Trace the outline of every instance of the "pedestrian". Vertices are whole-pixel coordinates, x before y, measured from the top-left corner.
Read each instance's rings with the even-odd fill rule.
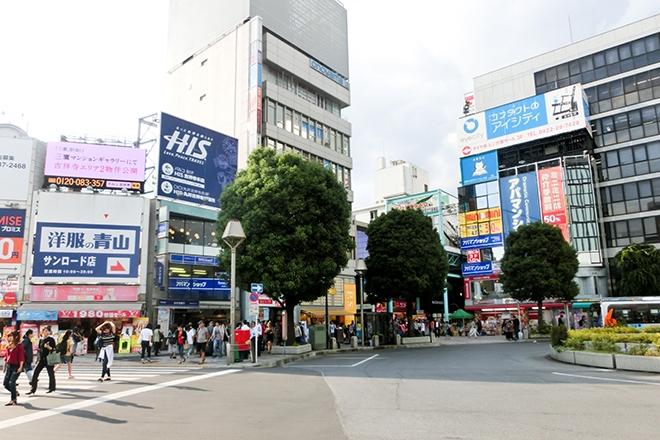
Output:
[[[213,346],[213,358],[222,357],[222,350],[221,346],[223,342],[224,332],[219,321],[215,321],[211,334],[211,339]]]
[[[267,324],[265,334],[267,346],[267,351],[270,355],[272,349],[274,338],[274,332],[272,327],[270,321]]]
[[[34,333],[32,329],[28,329],[24,335],[21,343],[24,349],[25,360],[23,370],[27,377],[30,383],[32,379],[32,375],[33,365],[32,367],[33,359],[33,345],[31,339]]]
[[[110,369],[113,363],[114,357],[114,343],[116,331],[116,328],[113,322],[109,321],[105,321],[104,323],[96,327],[96,332],[100,334],[101,340],[101,348],[99,356],[102,361],[102,370],[101,377],[97,380],[100,382],[111,380],[111,374]]]
[[[18,405],[17,398],[19,394],[16,389],[16,382],[23,368],[25,360],[24,348],[20,340],[20,335],[19,331],[13,331],[8,336],[8,344],[6,347],[6,352],[3,366],[4,380],[3,385],[11,394],[10,401],[4,406]]]
[[[151,349],[153,342],[153,331],[149,322],[140,332],[139,337],[140,342],[141,346],[141,361],[144,365],[146,363],[151,363]],[[145,353],[148,356],[145,360]]]
[[[82,335],[80,331],[76,325],[72,330],[71,339],[72,337],[73,343],[72,356],[76,356],[80,342],[82,341]]]
[[[514,341],[519,339],[520,327],[520,321],[518,317],[519,316],[514,315],[512,322],[513,330],[513,337]]]
[[[66,330],[55,350],[60,354],[61,363],[54,367],[54,373],[57,373],[62,364],[66,364],[68,372],[69,379],[74,379],[74,376],[72,374],[72,360],[73,356],[74,342],[72,338],[73,330]]]
[[[200,356],[200,360],[199,365],[202,365],[205,361],[206,351],[206,347],[209,337],[209,332],[205,325],[204,321],[200,320],[198,323],[198,328],[196,332],[196,347],[197,351]]]
[[[187,345],[187,334],[183,329],[182,325],[178,325],[176,333],[176,343],[178,351],[179,357],[179,364],[186,361],[185,348],[186,343]]]
[[[231,338],[231,329],[229,324],[227,323],[222,323],[222,326],[224,330],[223,343],[221,346],[222,351],[222,355],[229,355],[227,352],[227,344],[230,342]]]
[[[154,332],[153,337],[153,342],[154,356],[159,356],[161,348],[162,339],[162,335],[161,328],[160,324],[157,324],[153,332]]]
[[[192,354],[194,346],[195,336],[195,330],[192,326],[192,323],[189,322],[186,327],[186,331],[188,348],[187,351],[186,355],[188,358]]]
[[[177,345],[177,326],[173,324],[168,333],[167,340],[168,347],[168,351],[170,359],[176,359],[178,350]]]
[[[470,338],[472,337],[477,338],[477,330],[476,317],[475,319],[471,321],[468,337]]]
[[[54,366],[48,365],[47,356],[56,349],[56,345],[55,340],[50,336],[51,330],[51,326],[47,326],[42,329],[41,335],[41,339],[39,343],[38,353],[39,359],[34,371],[31,383],[31,389],[26,395],[34,395],[37,389],[39,374],[46,367],[49,377],[49,385],[47,393],[53,393],[56,389],[56,384],[54,370]]]

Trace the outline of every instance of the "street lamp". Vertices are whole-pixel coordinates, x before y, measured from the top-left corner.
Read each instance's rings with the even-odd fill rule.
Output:
[[[359,282],[360,308],[360,314],[361,336],[361,343],[364,348],[364,336],[365,332],[364,319],[364,306],[363,277],[367,271],[367,267],[364,259],[360,258],[357,261],[355,271],[357,273]]]
[[[241,224],[239,220],[235,219],[231,219],[227,224],[222,236],[223,241],[231,248],[231,274],[230,311],[230,347],[232,351],[231,358],[228,354],[228,362],[230,362],[233,357],[233,351],[235,342],[235,338],[234,334],[236,322],[235,321],[236,297],[236,267],[236,248],[244,241],[246,237]]]

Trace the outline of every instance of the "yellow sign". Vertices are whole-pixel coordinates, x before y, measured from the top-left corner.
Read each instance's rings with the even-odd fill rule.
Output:
[[[357,300],[356,295],[356,284],[344,284],[344,310],[350,314],[354,314],[357,312],[356,301]]]

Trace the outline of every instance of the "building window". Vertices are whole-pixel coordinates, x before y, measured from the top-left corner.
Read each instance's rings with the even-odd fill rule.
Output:
[[[370,220],[372,220],[376,219],[378,215],[378,211],[376,210],[371,210],[370,213]]]
[[[292,132],[292,118],[293,120],[292,114],[292,110],[288,108],[285,108],[284,125],[285,130]]]
[[[299,136],[301,135],[300,131],[301,125],[301,117],[300,113],[294,111],[293,116],[293,134]]]
[[[276,109],[276,123],[277,127],[282,128],[284,128],[284,108],[281,104],[277,104]]]
[[[267,105],[267,122],[274,125],[275,123],[275,111],[276,105],[274,101],[268,100]]]
[[[185,220],[181,218],[172,217],[169,221],[169,242],[173,243],[182,244],[186,244],[185,224]]]
[[[601,147],[657,135],[660,131],[660,105],[656,105],[619,114],[614,117],[605,117],[594,121],[596,129],[594,139],[598,147]]]
[[[605,217],[658,210],[660,209],[660,178],[653,179],[605,187],[600,189],[602,214]]]

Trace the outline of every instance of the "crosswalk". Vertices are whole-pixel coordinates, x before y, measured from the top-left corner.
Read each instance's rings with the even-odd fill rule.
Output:
[[[187,368],[175,367],[116,367],[111,369],[112,373],[112,380],[109,382],[98,382],[101,371],[101,366],[74,366],[73,371],[74,379],[69,379],[66,367],[62,367],[56,374],[56,393],[61,393],[74,392],[80,390],[89,390],[97,387],[115,383],[122,383],[139,382],[143,379],[200,369],[196,367]],[[39,377],[39,384],[37,396],[42,395],[47,391],[48,383],[48,374],[44,368]],[[18,391],[24,397],[30,389],[27,376],[20,374],[18,381]],[[0,392],[0,394],[10,394],[3,388]]]

